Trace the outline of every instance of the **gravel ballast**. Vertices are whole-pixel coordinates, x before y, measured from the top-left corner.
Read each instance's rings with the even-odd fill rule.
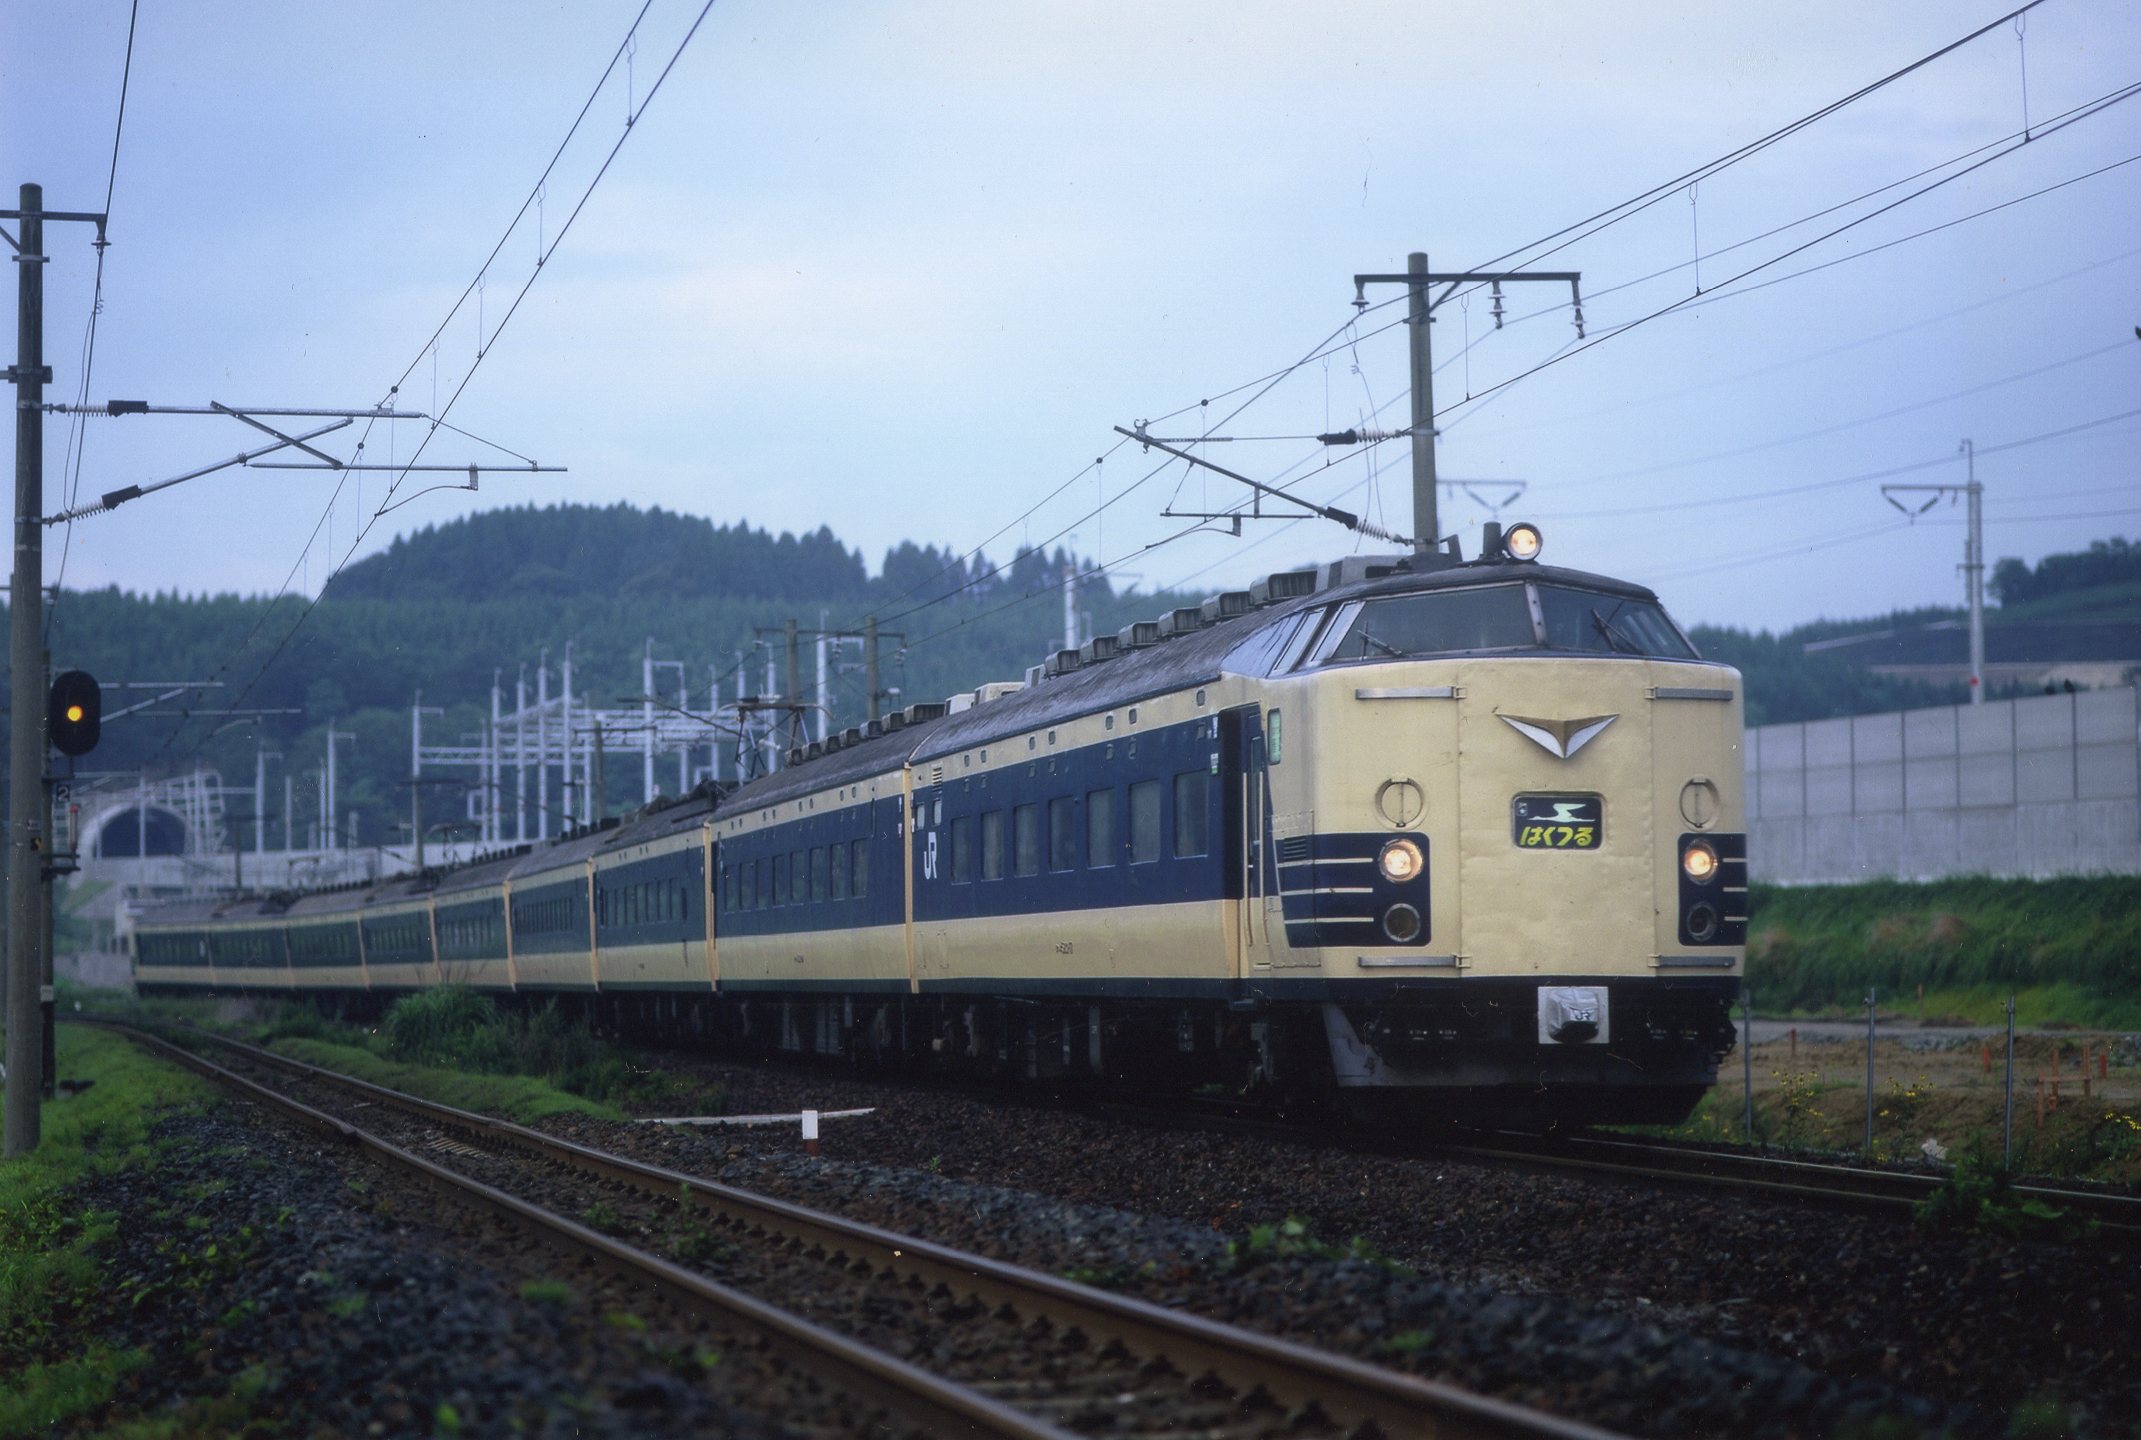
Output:
[[[1641,1434],[1833,1434],[1854,1415],[1888,1414],[1922,1428],[2004,1435],[2017,1408],[2049,1401],[2087,1435],[2141,1434],[2141,1269],[2131,1254],[2075,1243],[1923,1234],[1902,1217],[1838,1213],[1787,1200],[1554,1175],[1468,1161],[1395,1159],[1217,1132],[1161,1130],[1096,1115],[789,1067],[746,1067],[673,1056],[724,1081],[736,1112],[877,1107],[870,1117],[824,1123],[821,1163],[804,1159],[794,1130],[561,1124],[577,1137],[688,1170],[712,1163],[718,1177],[1043,1269],[1100,1274],[1132,1292]],[[1415,1272],[1409,1281],[1379,1265],[1284,1257],[1233,1273],[1224,1244],[1291,1215],[1306,1219],[1313,1237],[1340,1247],[1353,1240]],[[1010,1193],[1010,1199],[963,1199],[948,1181]],[[1174,1222],[1128,1243],[1136,1222]]]

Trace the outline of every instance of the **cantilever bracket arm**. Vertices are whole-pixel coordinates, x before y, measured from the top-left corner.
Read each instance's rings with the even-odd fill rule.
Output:
[[[284,442],[288,446],[293,447],[311,455],[337,469],[342,468],[342,462],[334,456],[304,443],[300,440],[270,426],[239,410],[211,400],[210,405],[215,411],[225,414]]]
[[[303,449],[301,442],[351,425],[352,420],[342,419],[250,452],[244,452],[184,474],[145,485],[129,485],[105,494],[97,501],[43,518],[43,523],[49,526],[106,512],[128,501],[231,466],[249,464],[254,458],[296,445]]]
[[[1255,480],[1139,432],[1119,426],[1113,427],[1117,432],[1148,447],[1158,448],[1183,460],[1244,484],[1256,491],[1300,506],[1309,513],[1332,520],[1346,527],[1392,543],[1411,543],[1407,538],[1390,534],[1353,513],[1334,506],[1319,505],[1282,489]]]

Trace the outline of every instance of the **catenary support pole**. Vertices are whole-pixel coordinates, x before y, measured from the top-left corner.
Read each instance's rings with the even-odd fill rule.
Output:
[[[16,389],[15,548],[10,605],[10,653],[14,690],[10,707],[10,782],[7,843],[8,891],[7,1084],[4,1120],[4,1153],[9,1159],[36,1150],[41,1132],[37,1078],[42,1070],[39,989],[43,928],[40,901],[45,842],[40,816],[44,808],[45,712],[27,691],[31,678],[42,673],[42,379],[43,229],[41,185],[21,185],[18,248],[18,359],[12,376]]]
[[[885,697],[881,694],[878,646],[878,621],[872,616],[865,621],[865,668],[868,702],[866,719],[874,719],[882,715],[881,702]]]
[[[815,643],[816,683],[815,689],[816,717],[816,737],[821,743],[829,738],[830,703],[831,699],[828,647],[829,641],[826,630],[827,618],[825,612],[821,611]]]
[[[1436,470],[1431,341],[1432,318],[1428,292],[1428,256],[1422,251],[1408,255],[1408,316],[1411,392],[1413,529],[1415,550],[1434,550],[1439,544],[1438,494]]]
[[[785,622],[785,686],[782,692],[783,701],[789,707],[787,713],[789,728],[787,745],[791,748],[805,745],[804,715],[801,698],[799,635],[798,619],[792,616]]]
[[[1984,590],[1984,562],[1982,516],[1982,487],[1974,477],[1974,443],[1966,438],[1962,443],[1967,457],[1966,494],[1967,527],[1965,567],[1969,609],[1970,704],[1982,705],[1985,701],[1983,596]]]

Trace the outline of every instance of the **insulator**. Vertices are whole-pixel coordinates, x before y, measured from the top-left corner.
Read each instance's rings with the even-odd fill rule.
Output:
[[[1494,280],[1492,284],[1492,315],[1496,330],[1503,328],[1504,317],[1503,296],[1500,280]]]

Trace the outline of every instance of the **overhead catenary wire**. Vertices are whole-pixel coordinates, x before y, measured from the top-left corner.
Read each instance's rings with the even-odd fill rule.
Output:
[[[615,140],[539,259],[485,343],[478,351],[476,359],[444,405],[435,409],[433,420],[407,461],[404,469],[389,485],[380,505],[345,550],[341,559],[333,565],[318,594],[304,605],[290,626],[238,693],[238,704],[250,694],[279,658],[316,608],[325,598],[332,579],[354,554],[379,518],[387,511],[399,486],[422,455],[430,440],[471,382],[485,355],[516,314],[526,296],[542,273],[545,261],[562,244],[624,145],[635,132],[637,119],[642,117],[672,73],[675,66],[700,30],[715,0],[705,0],[655,79],[626,120]],[[532,197],[548,178],[561,155],[615,70],[617,59],[615,53],[569,130],[566,138],[552,158],[536,188],[530,192],[532,198],[524,203],[490,255],[495,258],[533,201]],[[421,348],[389,392],[390,399],[415,371],[452,317],[466,301],[468,292],[480,288],[484,271],[479,271],[477,278],[456,304],[453,311]],[[630,43],[653,1],[646,0],[627,33],[626,44]],[[170,732],[154,758],[159,758],[169,750],[184,723],[184,718]],[[228,667],[251,641],[251,634],[223,665]],[[347,481],[346,472],[338,481],[336,494]],[[331,500],[327,515],[331,515],[333,502]],[[258,634],[258,623],[252,633]],[[624,53],[622,44],[617,53]],[[321,525],[327,522],[324,514]],[[484,269],[491,262],[487,258]]]
[[[85,403],[92,383],[98,325],[103,308],[103,279],[117,175],[131,75],[131,65],[138,22],[139,0],[132,1],[102,214],[104,218],[98,233],[90,310],[86,325],[77,400]],[[84,417],[78,414],[71,418],[69,433],[62,452],[67,457],[63,490],[68,508],[76,504],[88,426]],[[53,583],[54,603],[46,607],[42,615],[45,642],[49,647],[51,628],[71,553],[72,527],[69,523],[62,537],[59,561]]]
[[[1691,496],[1664,503],[1583,511],[1540,510],[1539,519],[1564,520],[1611,518],[1730,506],[1791,497],[1885,479],[1955,464],[1953,451],[1931,458],[1825,480],[1741,494]],[[2141,419],[2141,408],[2135,408],[2009,441],[1975,447],[1975,453],[1981,457],[2044,444],[2126,421]]]
[[[1984,157],[1880,207],[1744,269],[1703,294],[1683,297],[1602,333],[1481,390],[1452,406],[1452,410],[1476,403],[1545,370],[1658,319],[1698,304],[1712,303],[1720,291],[1729,290],[1747,278],[1980,170],[2020,152],[2022,145],[2014,145]],[[2060,125],[2042,127],[2037,138],[2040,144],[2045,136],[2099,114],[2141,92],[2141,86],[2135,84],[2069,117]]]

